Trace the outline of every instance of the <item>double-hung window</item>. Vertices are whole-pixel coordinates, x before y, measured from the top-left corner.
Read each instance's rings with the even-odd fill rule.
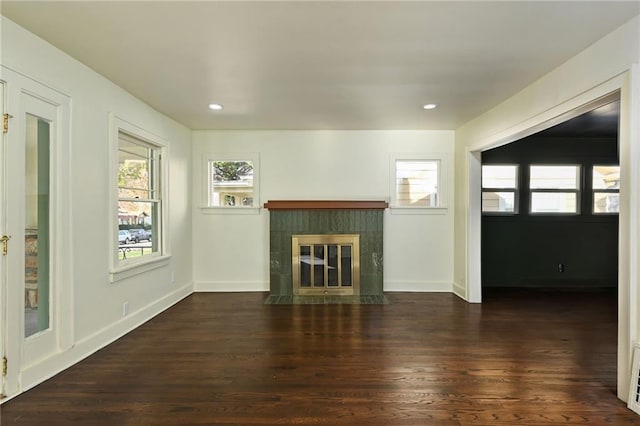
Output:
[[[482,165],[482,212],[493,214],[511,214],[518,213],[518,165]]]
[[[121,263],[139,258],[161,254],[161,216],[162,206],[161,183],[161,148],[122,131],[118,132],[118,239],[119,251],[118,258]]]
[[[150,132],[112,115],[110,119],[111,123],[112,165],[111,164],[112,188],[111,194],[113,207],[112,216],[112,265],[110,273],[110,281],[115,282],[168,264],[170,256],[167,240],[166,189],[167,174],[166,141]]]
[[[576,165],[531,165],[529,169],[530,205],[530,213],[561,214],[579,214],[580,166]]]
[[[592,169],[592,177],[593,201],[592,210],[594,214],[615,214],[619,213],[619,197],[620,169],[618,165],[594,165]]]

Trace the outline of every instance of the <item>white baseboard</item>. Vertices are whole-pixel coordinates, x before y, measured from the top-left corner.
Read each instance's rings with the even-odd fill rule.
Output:
[[[429,281],[392,281],[386,280],[384,283],[384,291],[413,292],[453,292],[453,283],[449,282]]]
[[[261,281],[210,281],[202,282],[194,282],[194,292],[260,292],[269,291],[269,282]]]
[[[190,283],[136,311],[116,322],[77,342],[68,350],[52,356],[24,370],[21,376],[21,393],[39,384],[84,359],[128,333],[193,293],[193,285]]]
[[[466,296],[467,292],[466,293],[466,288],[460,285],[456,282],[454,282],[453,285],[453,293],[455,294],[462,299],[466,301],[467,300]]]

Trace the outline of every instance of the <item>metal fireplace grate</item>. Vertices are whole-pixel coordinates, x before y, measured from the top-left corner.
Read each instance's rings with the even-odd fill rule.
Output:
[[[359,245],[359,234],[315,234],[313,235],[292,235],[292,263],[293,295],[298,296],[329,295],[352,296],[359,295],[360,262]]]

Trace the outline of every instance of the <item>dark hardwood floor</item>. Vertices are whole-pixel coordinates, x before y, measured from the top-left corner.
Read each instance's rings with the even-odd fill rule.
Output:
[[[487,295],[483,305],[469,305],[451,294],[388,293],[389,305],[263,305],[266,293],[195,294],[84,361],[1,406],[1,425],[184,425],[188,424],[457,425],[617,425],[640,424],[640,418],[616,398],[616,297],[614,292],[553,293],[549,292],[512,291]]]

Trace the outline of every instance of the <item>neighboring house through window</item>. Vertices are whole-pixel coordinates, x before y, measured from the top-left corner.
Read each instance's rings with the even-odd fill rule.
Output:
[[[482,212],[487,213],[506,214],[518,212],[518,165],[482,165]]]
[[[608,213],[619,214],[619,208],[620,168],[618,165],[594,165],[592,169],[592,177],[593,201],[592,210],[594,214],[604,214]]]
[[[530,209],[530,213],[563,214],[579,214],[580,166],[576,165],[531,165],[529,169]]]
[[[431,209],[445,207],[444,196],[442,185],[443,164],[444,160],[438,155],[410,154],[392,154],[391,159],[391,208],[398,208]]]
[[[203,167],[205,176],[203,200],[205,208],[219,208],[238,211],[244,208],[259,208],[259,155],[255,153],[249,153],[231,154],[225,153],[223,154],[209,154],[205,155]]]

